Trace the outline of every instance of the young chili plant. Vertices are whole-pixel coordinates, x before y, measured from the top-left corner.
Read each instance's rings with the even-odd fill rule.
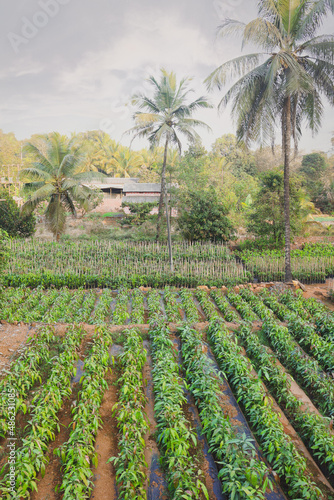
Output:
[[[63,478],[59,491],[64,493],[63,500],[82,500],[90,498],[94,486],[93,481],[93,473],[91,469],[91,464],[97,467],[98,459],[94,444],[98,430],[102,423],[99,411],[105,391],[108,387],[105,377],[110,366],[109,348],[112,343],[110,332],[104,327],[97,327],[92,340],[92,346],[83,368],[84,374],[81,379],[82,387],[78,396],[78,401],[72,411],[73,418],[70,425],[71,433],[68,441],[53,452],[62,459]]]
[[[208,333],[213,345],[214,352],[222,370],[223,370],[232,386],[239,401],[241,401],[246,414],[254,429],[255,434],[268,461],[279,477],[283,477],[287,487],[289,498],[294,499],[317,500],[323,498],[321,491],[317,488],[310,475],[306,473],[307,465],[305,459],[296,448],[290,437],[286,434],[272,403],[268,397],[260,379],[252,376],[252,366],[247,358],[242,355],[242,351],[235,340],[220,321],[211,322]]]
[[[119,380],[120,385],[119,402],[114,405],[113,411],[117,418],[120,439],[118,444],[119,452],[118,457],[112,457],[108,460],[113,462],[116,470],[116,481],[120,485],[119,498],[123,500],[146,500],[147,496],[145,488],[147,465],[145,458],[145,436],[149,428],[147,418],[144,410],[146,399],[143,389],[143,378],[142,371],[146,361],[146,354],[140,334],[135,328],[125,332],[126,338],[124,345],[124,353],[120,355],[120,363],[122,371],[122,375]]]
[[[273,487],[269,477],[269,471],[265,463],[258,460],[254,443],[250,438],[246,440],[245,436],[238,434],[221,407],[219,398],[220,388],[215,372],[207,356],[203,352],[202,335],[186,326],[179,331],[182,341],[182,350],[183,364],[186,369],[186,378],[189,383],[189,390],[193,395],[199,411],[204,433],[207,437],[211,452],[213,452],[216,460],[219,465],[219,477],[221,481],[223,493],[236,500],[258,500],[266,498],[265,492]]]
[[[202,492],[208,500],[207,490],[202,480],[203,473],[199,468],[198,460],[191,453],[192,447],[197,445],[196,435],[185,415],[182,408],[186,401],[183,389],[183,381],[179,374],[179,369],[176,359],[173,343],[170,338],[168,329],[161,322],[154,325],[150,333],[151,339],[153,367],[152,376],[154,385],[155,403],[154,408],[158,433],[157,440],[160,447],[162,458],[166,471],[169,491],[174,500],[191,500],[201,498]]]

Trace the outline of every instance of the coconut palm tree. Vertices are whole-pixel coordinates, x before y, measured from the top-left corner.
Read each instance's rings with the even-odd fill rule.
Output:
[[[140,154],[133,151],[126,147],[120,147],[115,153],[113,157],[110,161],[110,163],[106,171],[108,173],[112,171],[114,175],[128,178],[137,174],[142,164],[142,158]]]
[[[168,73],[165,69],[161,69],[161,74],[159,82],[151,75],[148,80],[152,87],[153,95],[149,97],[143,94],[135,95],[132,100],[133,105],[138,106],[139,110],[134,114],[135,126],[127,132],[134,133],[134,138],[139,137],[147,138],[152,149],[159,145],[163,140],[164,144],[164,154],[161,175],[161,193],[159,202],[157,232],[156,240],[160,238],[161,223],[166,187],[166,170],[168,150],[172,144],[176,145],[181,153],[181,142],[178,134],[185,136],[187,140],[192,142],[200,138],[194,128],[198,126],[209,128],[204,122],[192,118],[193,113],[199,109],[212,107],[209,103],[206,97],[201,97],[188,103],[189,94],[193,92],[189,87],[190,78],[184,78],[178,83],[174,72]]]
[[[334,0],[258,0],[258,18],[246,24],[230,19],[225,19],[219,28],[220,34],[225,35],[237,34],[242,40],[242,45],[252,43],[261,48],[263,52],[244,55],[223,64],[214,71],[207,79],[209,89],[221,88],[228,83],[229,78],[237,80],[220,101],[220,110],[231,102],[233,115],[237,124],[237,137],[248,145],[253,141],[273,142],[277,129],[281,129],[284,158],[284,188],[285,200],[284,207],[285,229],[285,280],[292,280],[290,253],[290,214],[289,191],[289,173],[291,157],[291,140],[297,146],[301,133],[302,122],[306,123],[313,132],[318,132],[323,112],[322,96],[326,97],[330,103],[334,104],[334,37],[330,35],[315,36],[326,15],[334,10]]]
[[[71,139],[54,132],[49,135],[41,136],[36,144],[26,143],[24,150],[33,157],[33,164],[21,171],[21,179],[24,183],[24,190],[29,196],[22,208],[24,214],[31,213],[43,200],[48,202],[45,214],[48,226],[58,241],[65,227],[66,219],[66,213],[69,212],[76,217],[76,209],[75,204],[85,209],[96,192],[83,183],[104,177],[102,174],[85,170],[84,163],[84,157],[79,146],[74,146],[76,139]]]

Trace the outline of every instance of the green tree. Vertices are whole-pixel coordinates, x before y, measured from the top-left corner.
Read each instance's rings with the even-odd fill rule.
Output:
[[[77,214],[75,204],[87,209],[95,191],[83,183],[96,179],[103,178],[102,174],[84,171],[84,158],[80,146],[75,146],[75,138],[70,139],[55,132],[40,138],[38,145],[30,143],[26,144],[25,149],[34,159],[32,165],[22,170],[21,176],[24,183],[24,190],[29,196],[22,208],[23,215],[31,214],[40,203],[46,200],[48,203],[45,214],[48,226],[58,241],[66,223],[66,215],[69,211],[75,218]]]
[[[246,24],[227,18],[220,27],[221,35],[239,34],[243,44],[252,43],[263,49],[263,53],[255,53],[238,57],[218,67],[206,80],[210,88],[222,88],[230,77],[237,79],[220,102],[220,109],[231,102],[232,111],[237,123],[237,138],[248,144],[253,141],[272,142],[279,123],[282,134],[282,146],[284,158],[284,201],[285,237],[285,280],[290,281],[292,277],[290,251],[290,208],[289,185],[291,150],[291,140],[294,139],[296,146],[301,135],[302,122],[305,121],[314,133],[319,130],[323,108],[321,96],[326,96],[332,105],[334,101],[334,74],[333,69],[334,55],[334,36],[330,35],[315,36],[328,12],[334,12],[334,0],[258,0],[258,18]]]
[[[135,225],[139,226],[151,218],[150,213],[153,209],[157,207],[157,202],[143,202],[139,203],[135,202],[128,202],[126,203],[122,203],[122,207],[128,207],[131,214],[123,218],[121,222],[122,225]]]
[[[164,154],[161,172],[161,192],[158,211],[157,234],[157,241],[160,236],[161,221],[163,210],[163,205],[166,189],[166,172],[168,149],[172,144],[176,145],[181,154],[181,143],[178,134],[184,135],[188,141],[193,142],[200,138],[194,128],[199,126],[209,128],[204,122],[192,118],[193,113],[198,109],[211,107],[206,97],[201,97],[191,102],[188,102],[188,96],[192,91],[189,87],[190,78],[184,78],[178,83],[174,72],[169,73],[162,68],[159,82],[152,75],[147,80],[151,84],[153,95],[149,97],[143,94],[133,96],[133,104],[143,111],[137,111],[134,115],[135,125],[129,132],[134,134],[134,137],[142,137],[147,138],[152,149],[164,141]]]
[[[219,198],[217,193],[213,187],[196,191],[190,190],[182,195],[182,202],[179,207],[179,211],[178,224],[185,239],[192,241],[210,241],[215,242],[228,241],[234,233],[233,225],[227,216],[228,211],[226,207]]]
[[[21,216],[20,209],[11,195],[4,189],[0,189],[0,228],[8,233],[8,235],[12,237],[20,237],[25,238],[31,236],[35,231],[36,221],[34,215],[30,214],[26,216]]]
[[[326,172],[327,168],[327,164],[325,155],[321,153],[314,153],[303,156],[300,172],[303,176],[303,184],[311,200],[316,203],[319,199],[324,189],[322,181],[322,177]]]
[[[235,177],[239,178],[246,174],[251,175],[255,175],[255,163],[254,158],[247,149],[244,144],[237,142],[237,138],[232,134],[226,134],[216,140],[212,147],[212,160],[221,159],[221,167],[222,183],[224,179],[224,173],[228,171],[232,173]]]
[[[277,170],[260,175],[261,186],[251,206],[252,210],[248,216],[247,230],[269,244],[271,243],[277,246],[282,246],[284,242],[284,180],[283,173]],[[292,235],[296,235],[301,227],[303,217],[305,214],[302,208],[301,201],[302,193],[296,179],[290,177],[290,217],[291,231]]]

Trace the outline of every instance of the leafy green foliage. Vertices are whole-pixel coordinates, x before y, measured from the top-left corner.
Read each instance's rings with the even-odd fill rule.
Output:
[[[109,348],[112,342],[110,333],[106,328],[100,327],[95,330],[92,346],[83,368],[82,386],[78,396],[78,401],[72,410],[73,420],[72,418],[70,437],[60,448],[55,448],[54,453],[61,458],[63,477],[59,491],[64,492],[64,500],[89,499],[94,486],[91,464],[97,467],[98,459],[94,444],[98,430],[101,426],[102,422],[99,412],[104,393],[108,386],[105,377],[110,365]]]
[[[199,302],[206,316],[209,320],[211,320],[215,318],[219,318],[219,314],[214,304],[210,299],[206,291],[201,289],[197,289],[199,290],[196,290],[195,295]]]
[[[274,320],[269,320],[264,323],[262,329],[269,339],[280,359],[284,364],[294,375],[297,381],[301,387],[306,389],[316,403],[324,414],[330,417],[334,416],[334,387],[333,380],[322,371],[317,361],[311,358],[304,353],[289,333],[287,328],[279,325]]]
[[[40,367],[42,362],[48,363],[50,360],[50,346],[55,340],[53,327],[46,326],[41,328],[35,336],[28,339],[25,349],[6,372],[8,374],[0,382],[0,405],[2,409],[0,421],[0,436],[5,438],[8,429],[9,415],[5,392],[9,390],[15,392],[15,410],[10,414],[16,414],[20,411],[26,414],[27,406],[25,400],[29,391],[37,382],[41,382],[41,376]]]
[[[183,236],[186,240],[193,241],[210,241],[215,242],[228,241],[232,236],[234,232],[234,228],[227,216],[227,209],[221,201],[213,187],[206,190],[192,191],[186,192],[182,198],[182,203],[179,208],[179,212],[178,223]]]
[[[81,343],[83,332],[81,328],[74,326],[68,330],[63,344],[64,350],[60,355],[53,367],[47,383],[37,392],[32,400],[29,410],[31,415],[28,432],[24,439],[21,447],[16,450],[16,494],[21,498],[30,498],[29,490],[37,491],[36,478],[39,471],[44,476],[46,466],[49,460],[47,456],[48,442],[55,439],[56,430],[59,432],[59,424],[57,414],[63,404],[63,400],[71,394],[71,380],[74,370],[74,364],[78,358],[77,350]],[[5,496],[6,500],[11,498],[9,472],[6,473],[0,482],[0,486]],[[2,471],[6,469],[7,463]]]
[[[169,322],[177,323],[181,321],[181,317],[180,314],[177,300],[177,296],[178,296],[176,292],[171,290],[169,287],[165,287],[164,291],[165,311],[166,309],[167,318]]]
[[[239,321],[239,317],[232,308],[231,306],[224,295],[217,289],[212,289],[210,293],[211,296],[217,305],[225,320],[229,322],[237,322]]]
[[[128,207],[131,213],[132,214],[128,215],[121,220],[121,225],[134,225],[139,226],[151,218],[150,214],[153,209],[157,207],[157,202],[128,203],[122,203],[122,207]]]
[[[195,498],[200,498],[201,491],[206,491],[201,478],[202,472],[199,468],[198,459],[191,454],[191,448],[197,444],[196,434],[185,416],[182,407],[186,402],[182,380],[179,374],[179,370],[169,332],[162,324],[157,323],[151,331],[153,368],[152,375],[154,384],[155,402],[154,408],[158,432],[157,440],[162,452],[162,460],[166,467],[169,490],[174,500],[191,500]]]
[[[135,324],[142,324],[144,323],[145,315],[144,300],[144,296],[141,290],[139,289],[134,289],[131,297],[132,303],[131,322]]]
[[[0,229],[6,232],[11,237],[17,237],[26,238],[34,234],[36,227],[36,220],[34,214],[27,215],[23,215],[20,213],[20,209],[15,201],[5,189],[0,189]]]
[[[278,171],[274,171],[266,173],[261,176],[261,187],[253,202],[251,211],[248,216],[248,231],[261,238],[275,242],[276,245],[283,245],[284,241],[284,186],[283,173]],[[302,210],[300,200],[300,189],[296,180],[290,178],[290,225],[292,234],[296,235],[300,229],[303,216],[305,215]]]
[[[237,310],[243,319],[247,321],[256,321],[259,319],[257,315],[253,312],[251,307],[249,305],[242,297],[242,296],[237,294],[232,291],[229,291],[227,295],[228,299],[231,303]]]
[[[238,398],[242,403],[246,414],[254,428],[255,434],[267,459],[276,473],[284,478],[288,486],[289,498],[294,499],[317,500],[324,498],[309,475],[305,473],[307,466],[304,456],[300,454],[290,438],[286,434],[277,414],[260,380],[252,375],[252,367],[248,360],[241,353],[241,349],[221,322],[211,322],[209,329],[209,335],[214,347],[214,352],[221,367],[232,386]]]
[[[124,325],[128,322],[130,317],[129,306],[129,292],[125,287],[119,290],[116,300],[116,304],[113,313],[112,320],[113,324],[120,325]]]
[[[228,494],[230,498],[237,500],[248,499],[260,500],[266,498],[265,492],[271,484],[268,478],[269,471],[265,464],[257,459],[254,443],[251,439],[247,440],[241,435],[236,432],[227,415],[225,415],[220,403],[219,395],[220,391],[219,383],[207,356],[202,351],[203,346],[201,335],[187,326],[179,331],[182,341],[182,354],[184,365],[186,369],[186,378],[189,383],[189,389],[192,394],[199,409],[204,433],[208,440],[210,449],[214,454],[220,468],[219,475],[224,493]]]
[[[278,364],[274,355],[268,352],[266,348],[262,346],[257,335],[247,326],[242,326],[238,335],[246,349],[247,355],[252,359],[258,372],[263,378],[265,383],[288,416],[290,420],[303,439],[306,446],[311,449],[313,454],[321,463],[327,467],[331,474],[334,470],[334,437],[331,432],[330,427],[330,419],[319,415],[302,406],[302,402],[295,397],[290,390],[291,384],[290,378]]]
[[[135,498],[139,500],[147,500],[145,485],[147,464],[145,460],[145,437],[149,428],[148,422],[144,410],[146,399],[143,390],[143,379],[142,370],[146,361],[146,355],[140,334],[136,329],[126,331],[126,340],[124,344],[124,353],[119,357],[122,369],[122,374],[119,380],[120,385],[119,402],[114,405],[113,411],[117,416],[120,440],[118,444],[119,450],[118,456],[108,459],[114,463],[116,470],[116,481],[120,485],[119,498],[123,500],[130,500]]]
[[[180,290],[179,294],[182,300],[182,305],[185,311],[186,319],[187,323],[195,323],[199,321],[200,317],[199,312],[193,299],[193,293],[189,290],[184,288]]]

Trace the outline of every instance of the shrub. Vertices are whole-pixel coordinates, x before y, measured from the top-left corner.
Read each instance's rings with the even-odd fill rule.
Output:
[[[0,199],[2,200],[0,203],[0,228],[6,231],[10,237],[29,237],[35,232],[36,220],[34,215],[22,216],[19,208],[14,199],[9,194],[7,190],[3,189],[0,192]]]
[[[188,191],[184,196],[180,205],[180,211],[178,220],[178,224],[185,239],[192,241],[210,241],[215,242],[224,241],[228,241],[234,233],[234,228],[232,223],[227,216],[227,208],[219,198],[217,193],[211,186],[209,189],[198,191]]]

